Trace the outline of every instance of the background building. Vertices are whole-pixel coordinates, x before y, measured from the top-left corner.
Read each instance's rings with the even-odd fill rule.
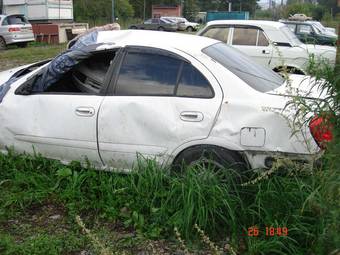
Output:
[[[31,23],[42,22],[62,22],[73,21],[73,0],[0,0],[3,4],[3,13],[10,14],[24,14],[29,19]]]
[[[182,14],[182,9],[180,5],[152,5],[152,18],[158,18],[164,16],[173,16],[180,17]]]

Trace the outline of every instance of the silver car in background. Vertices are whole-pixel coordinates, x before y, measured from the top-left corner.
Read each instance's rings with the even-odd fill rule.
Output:
[[[0,50],[6,49],[7,45],[14,44],[18,45],[20,47],[26,47],[28,43],[35,40],[32,28],[32,26],[24,15],[19,14],[15,15],[0,15]]]
[[[194,22],[189,22],[186,18],[180,17],[162,17],[162,18],[178,24],[178,30],[181,31],[189,31],[187,32],[197,31],[199,27],[199,24]]]

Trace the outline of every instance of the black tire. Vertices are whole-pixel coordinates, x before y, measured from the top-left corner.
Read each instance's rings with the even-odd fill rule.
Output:
[[[26,42],[22,42],[24,43],[18,43],[18,47],[22,48],[26,48],[28,45],[28,43]]]
[[[288,74],[297,74],[304,75],[306,74],[302,71],[294,67],[277,67],[272,70],[278,73],[283,75],[287,73]]]
[[[131,26],[130,29],[139,29],[135,26]]]
[[[197,164],[198,167],[203,168],[209,167],[211,169],[222,179],[225,177],[230,177],[232,172],[232,174],[239,182],[243,182],[248,179],[246,175],[247,170],[249,169],[248,165],[239,153],[222,148],[217,146],[209,145],[199,145],[190,148],[180,153],[175,159],[173,163],[173,169],[177,172],[181,172],[188,167],[193,167]]]
[[[193,30],[193,27],[190,26],[186,28],[186,31],[189,32],[193,32],[194,28]]]
[[[5,40],[1,37],[0,38],[0,50],[5,50],[7,48]]]
[[[159,28],[158,26],[158,31],[164,31],[165,30],[164,27],[160,26]]]

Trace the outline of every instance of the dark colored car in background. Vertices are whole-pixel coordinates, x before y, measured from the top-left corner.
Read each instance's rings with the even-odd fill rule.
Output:
[[[308,44],[328,45],[332,45],[333,46],[336,44],[337,36],[323,33],[320,29],[311,22],[307,21],[306,22],[302,21],[298,21],[280,20],[280,22],[284,23],[289,27],[291,31],[295,33],[296,35],[303,43]]]
[[[140,29],[149,30],[168,31],[177,31],[178,27],[178,24],[162,18],[153,18],[143,22],[142,24],[134,24],[129,27],[129,29]]]

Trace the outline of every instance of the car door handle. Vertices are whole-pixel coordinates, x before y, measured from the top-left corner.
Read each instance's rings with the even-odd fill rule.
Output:
[[[204,117],[203,113],[194,111],[185,111],[180,114],[180,118],[182,121],[195,122],[201,122],[204,118]]]
[[[75,111],[76,115],[83,117],[90,117],[94,116],[95,112],[95,109],[92,107],[77,107]]]
[[[270,51],[268,50],[262,50],[262,54],[270,54]]]

